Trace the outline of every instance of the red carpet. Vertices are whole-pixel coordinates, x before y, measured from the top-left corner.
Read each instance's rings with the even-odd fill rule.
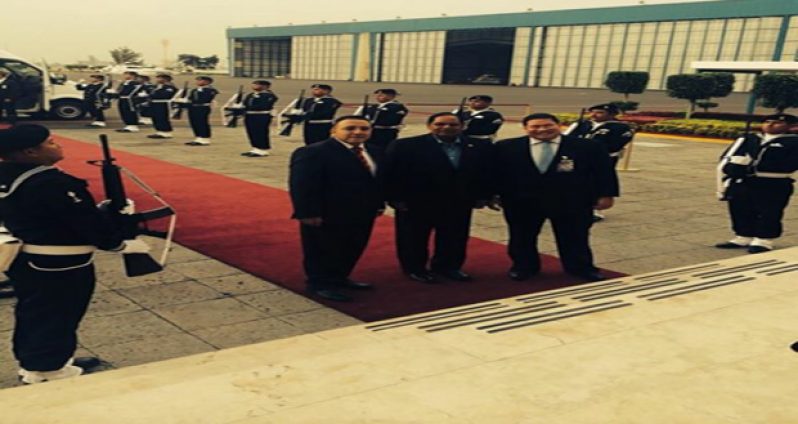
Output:
[[[114,154],[122,165],[130,169],[160,193],[178,212],[177,243],[301,294],[305,288],[297,223],[290,219],[291,207],[288,195],[285,191],[217,174],[116,150]],[[465,269],[476,277],[476,281],[466,283],[448,282],[437,285],[426,285],[407,280],[400,272],[395,257],[392,218],[382,217],[378,221],[368,249],[353,276],[355,280],[375,283],[376,290],[353,292],[357,301],[348,303],[322,302],[335,309],[365,321],[373,321],[566,286],[577,282],[573,278],[563,274],[556,258],[544,257],[542,274],[529,282],[519,283],[510,280],[504,275],[509,265],[504,245],[475,238],[470,240],[469,257]],[[71,173],[89,180],[94,192],[101,193],[99,168],[87,165],[86,160],[100,158],[99,145],[57,137],[65,148],[67,159],[58,165]],[[143,199],[127,183],[128,193],[142,209],[153,206]],[[613,277],[623,274],[607,273]]]

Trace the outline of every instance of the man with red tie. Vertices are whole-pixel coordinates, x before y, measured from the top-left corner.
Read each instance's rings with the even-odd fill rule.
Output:
[[[325,299],[336,301],[350,301],[352,297],[339,290],[344,288],[357,289],[369,289],[372,285],[348,279],[350,274],[365,249],[371,234],[375,218],[382,214],[384,208],[377,178],[377,164],[381,162],[373,148],[364,144],[371,135],[371,125],[366,118],[359,116],[345,116],[335,120],[331,132],[331,137],[326,140],[297,149],[291,157],[289,183],[291,199],[294,209],[293,218],[299,220],[303,254],[303,264],[307,279],[308,292]]]

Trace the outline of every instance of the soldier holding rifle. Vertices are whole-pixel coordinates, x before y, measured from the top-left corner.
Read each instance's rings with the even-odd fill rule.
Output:
[[[332,86],[325,84],[312,84],[311,89],[312,97],[305,99],[301,106],[303,113],[302,117],[304,142],[308,145],[328,139],[333,125],[333,119],[338,109],[343,104],[329,94],[334,90]]]
[[[172,83],[172,77],[167,74],[160,74],[156,76],[156,84],[150,94],[150,113],[156,133],[148,135],[147,138],[160,139],[168,139],[173,137],[172,132],[173,129],[170,120],[170,106],[173,98],[175,97],[177,90]]]
[[[251,147],[250,151],[242,153],[242,156],[251,157],[262,157],[270,155],[270,138],[269,129],[272,119],[273,108],[278,98],[270,89],[271,85],[270,81],[264,80],[255,80],[252,84],[252,92],[247,94],[243,99],[244,115],[244,121],[248,137]]]
[[[369,104],[356,114],[364,116],[372,123],[372,136],[368,141],[369,145],[376,147],[384,151],[391,142],[398,138],[399,131],[402,127],[402,122],[408,113],[408,109],[400,102],[395,99],[399,94],[396,89],[388,88],[374,90],[376,104]]]
[[[764,117],[762,125],[762,134],[746,134],[726,150],[722,157],[719,169],[727,183],[721,194],[721,200],[727,200],[735,237],[726,242],[716,244],[716,248],[729,249],[745,249],[750,253],[760,253],[772,250],[776,239],[782,235],[782,217],[793,192],[793,175],[798,169],[798,135],[788,133],[798,122],[798,117],[787,114],[777,114]]]
[[[95,285],[93,258],[96,249],[130,253],[146,253],[150,248],[140,240],[123,241],[123,235],[111,221],[99,211],[85,181],[64,173],[53,165],[65,158],[62,149],[53,139],[47,128],[37,125],[22,125],[0,132],[0,217],[12,234],[22,242],[21,252],[4,258],[3,263],[11,263],[7,273],[12,280],[18,300],[15,312],[16,322],[13,337],[13,352],[20,365],[19,375],[22,382],[29,384],[77,376],[101,363],[97,358],[74,358],[77,342],[77,329],[91,299]]]
[[[460,116],[465,125],[463,134],[468,137],[487,140],[491,141],[495,140],[496,136],[504,121],[503,116],[491,107],[493,99],[490,95],[474,95],[468,98],[468,109],[462,112]]]

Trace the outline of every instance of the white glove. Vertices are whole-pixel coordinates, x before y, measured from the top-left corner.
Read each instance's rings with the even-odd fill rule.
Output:
[[[750,165],[752,161],[752,157],[747,154],[744,156],[731,156],[729,160],[731,164],[746,166]]]
[[[149,94],[142,92],[143,93],[139,93],[138,92],[137,97],[142,98],[150,97],[149,96]]]
[[[142,240],[137,238],[132,240],[125,240],[124,248],[119,252],[123,254],[140,253],[147,253],[151,250],[148,244]]]
[[[106,93],[111,94],[115,94],[118,92],[114,89],[110,88],[106,90]]]

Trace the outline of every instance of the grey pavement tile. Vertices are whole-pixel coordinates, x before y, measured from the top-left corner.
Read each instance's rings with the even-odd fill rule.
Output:
[[[600,260],[607,261],[612,261],[624,259],[630,259],[669,253],[677,254],[696,247],[690,243],[674,240],[668,237],[662,237],[645,240],[631,241],[623,243],[598,245],[594,249],[594,253]]]
[[[119,294],[141,306],[150,309],[162,306],[196,302],[206,300],[214,299],[223,297],[222,294],[194,280],[188,280],[180,282],[130,288],[117,290]]]
[[[169,267],[160,272],[137,277],[128,277],[123,274],[116,272],[111,273],[105,272],[98,272],[97,276],[97,280],[107,287],[113,289],[122,289],[136,287],[156,285],[189,280],[189,277]]]
[[[354,325],[362,324],[362,322],[352,317],[331,309],[319,309],[310,311],[291,314],[280,316],[280,319],[300,328],[309,333],[327,330],[335,328],[346,327]]]
[[[206,328],[192,331],[193,334],[210,344],[219,348],[228,348],[242,345],[262,342],[277,339],[289,337],[305,333],[304,330],[278,318],[268,318],[257,320],[222,326]]]
[[[231,298],[226,298],[176,305],[172,305],[153,308],[153,311],[181,328],[188,331],[204,328],[268,318],[268,315],[246,304]]]
[[[185,263],[170,264],[168,269],[194,279],[209,277],[213,277],[236,274],[242,272],[238,269],[214,260],[209,259],[202,261],[197,261]]]
[[[197,281],[225,295],[237,295],[255,293],[265,291],[282,289],[280,286],[267,282],[250,274],[242,273],[225,276],[199,278]]]
[[[287,290],[275,290],[238,296],[237,299],[250,305],[255,308],[272,316],[279,316],[287,314],[308,311],[316,309],[323,308],[323,306],[307,298]]]
[[[142,307],[131,301],[127,298],[113,291],[103,291],[95,292],[93,296],[88,310],[86,316],[103,316],[142,310]]]
[[[128,342],[142,339],[146,337],[182,333],[181,329],[152,312],[148,311],[140,311],[127,313],[89,318],[83,321],[79,333],[80,344],[92,350],[105,345]]]
[[[115,367],[129,366],[164,360],[194,354],[202,353],[216,350],[215,347],[189,334],[180,333],[160,336],[148,336],[135,341],[104,345],[93,349],[98,356],[109,362]]]

